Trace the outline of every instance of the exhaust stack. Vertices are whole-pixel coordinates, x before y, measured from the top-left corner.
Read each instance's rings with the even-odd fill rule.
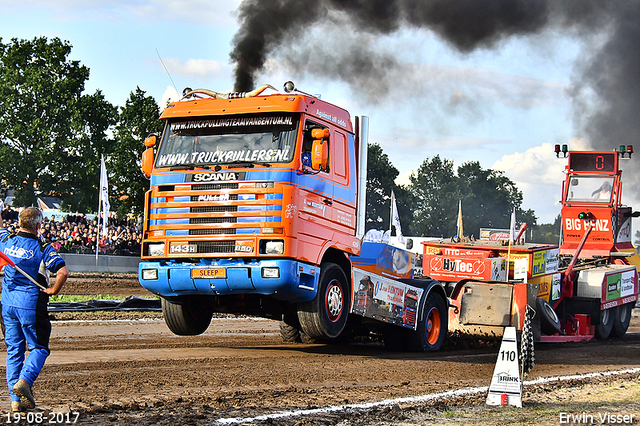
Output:
[[[362,239],[365,233],[366,205],[367,164],[369,123],[369,118],[366,116],[356,116],[356,146],[358,158],[358,168],[357,189],[358,193],[357,206],[358,213],[356,227],[356,237]]]

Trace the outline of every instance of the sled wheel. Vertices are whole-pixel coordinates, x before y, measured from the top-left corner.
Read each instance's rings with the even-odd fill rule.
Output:
[[[321,268],[319,289],[315,298],[310,302],[299,304],[298,317],[302,331],[311,338],[328,338],[333,339],[339,336],[346,324],[350,305],[350,296],[347,279],[342,269],[334,263],[326,263]]]
[[[207,298],[189,296],[184,298],[178,302],[174,302],[161,297],[161,303],[163,315],[168,328],[176,335],[198,335],[206,331],[210,324],[213,312],[210,305],[207,302]]]
[[[552,335],[557,333],[560,331],[561,327],[560,321],[555,311],[551,305],[543,298],[537,298],[536,303],[536,312],[540,315],[541,329],[542,333],[546,335]]]
[[[598,339],[605,339],[609,337],[611,333],[614,326],[615,319],[616,309],[605,309],[600,312],[600,317],[599,324],[596,325],[595,330],[595,337]]]
[[[428,295],[423,307],[423,314],[417,325],[417,329],[412,335],[411,349],[416,351],[429,352],[438,351],[444,344],[448,330],[448,317],[447,304],[444,298],[439,294],[433,292]]]
[[[611,332],[611,336],[616,337],[622,337],[626,332],[629,326],[633,307],[634,307],[634,303],[628,303],[616,307],[613,314],[614,318],[612,331]]]

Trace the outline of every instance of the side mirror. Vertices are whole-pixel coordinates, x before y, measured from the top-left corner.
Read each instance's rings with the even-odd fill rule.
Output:
[[[312,165],[312,169],[317,171],[322,170],[326,170],[327,166],[328,158],[328,142],[321,140],[314,140],[313,143],[311,157]]]
[[[149,178],[152,172],[154,159],[153,148],[149,147],[143,152],[142,157],[142,162],[141,169],[144,174]],[[155,136],[154,139],[155,142]],[[146,145],[146,139],[145,142]]]
[[[329,129],[313,128],[311,134],[313,139],[328,139],[330,135],[330,133]]]
[[[311,154],[312,168],[314,170],[326,170],[327,166],[329,153],[328,152],[328,139],[330,135],[329,129],[314,128],[312,131],[313,142]]]
[[[410,239],[407,239],[405,246],[407,250],[411,250],[413,247],[413,240],[409,238]]]
[[[157,140],[157,136],[154,134],[150,135],[144,140],[144,145],[149,148],[155,146]]]

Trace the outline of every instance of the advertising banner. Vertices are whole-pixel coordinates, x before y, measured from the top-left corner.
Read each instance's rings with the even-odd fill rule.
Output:
[[[635,294],[635,271],[627,271],[625,272],[608,275],[606,279],[607,284],[605,301],[609,301],[618,298],[630,296]]]
[[[507,279],[506,260],[503,258],[487,258],[483,259],[473,258],[460,258],[443,255],[425,255],[423,258],[423,268],[425,275],[429,276],[435,279],[452,282],[459,281],[463,279],[492,280],[504,281]]]
[[[351,313],[416,330],[417,324],[419,302],[424,290],[420,288],[409,285],[362,270],[353,268],[354,277],[353,302]]]

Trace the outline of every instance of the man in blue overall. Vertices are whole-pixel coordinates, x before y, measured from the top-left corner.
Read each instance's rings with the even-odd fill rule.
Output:
[[[2,288],[2,315],[4,336],[7,347],[6,376],[12,403],[12,411],[19,412],[35,408],[35,401],[31,389],[42,368],[49,353],[49,340],[51,332],[51,324],[48,316],[47,307],[49,296],[58,294],[68,277],[68,272],[64,261],[52,246],[41,241],[36,234],[43,219],[41,211],[34,207],[27,207],[19,213],[19,222],[20,230],[16,236],[4,229],[0,229],[0,250],[12,260],[17,267],[40,283],[46,290],[39,288],[14,267],[6,264]],[[48,286],[49,271],[57,274],[53,287]],[[25,352],[28,347],[29,353],[25,360]]]

